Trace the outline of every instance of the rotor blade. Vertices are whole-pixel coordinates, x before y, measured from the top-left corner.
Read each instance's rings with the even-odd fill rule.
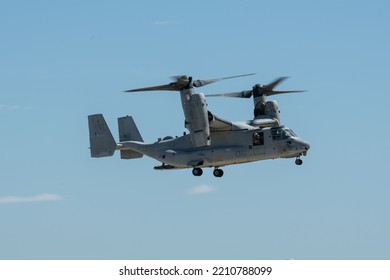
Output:
[[[269,84],[267,85],[265,85],[265,87],[267,90],[271,90],[275,87],[280,83],[284,81],[284,80],[288,78],[289,77],[282,77],[278,78]]]
[[[207,97],[229,97],[246,98],[250,98],[252,95],[253,90],[247,90],[249,91],[234,92],[230,93],[216,94],[204,95]]]
[[[133,92],[150,91],[157,91],[162,90],[175,91],[180,90],[176,87],[176,83],[171,83],[169,84],[156,86],[150,87],[140,88],[129,90],[123,91],[126,92]]]
[[[257,73],[250,73],[252,74],[247,74],[234,76],[219,78],[215,79],[203,80],[197,80],[193,81],[193,85],[196,87],[199,87],[213,83],[223,80],[235,78],[247,76],[254,75]]]
[[[180,91],[191,83],[192,78],[185,75],[181,75],[183,76],[176,76],[170,77],[175,80],[177,81],[168,84],[149,87],[127,90],[124,92],[130,92],[151,91],[158,91],[162,90],[175,91]],[[223,80],[247,76],[256,74],[254,73],[250,74],[247,74],[221,78],[206,80],[196,80],[192,82],[192,85],[196,87],[200,87],[209,84]]]
[[[279,94],[291,93],[306,92],[306,90],[283,90],[281,91],[271,91],[267,93],[267,97],[268,96]]]

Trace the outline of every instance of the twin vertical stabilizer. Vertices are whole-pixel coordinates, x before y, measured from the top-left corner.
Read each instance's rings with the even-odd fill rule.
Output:
[[[105,157],[112,156],[117,148],[120,149],[112,135],[110,130],[102,114],[96,114],[88,116],[91,157]],[[120,142],[130,141],[134,141],[143,142],[142,136],[141,136],[137,127],[132,117],[128,116],[119,118],[118,119],[119,134]],[[139,158],[144,155],[129,149],[121,149],[121,158],[126,159]]]
[[[105,157],[112,156],[116,148],[116,142],[112,135],[102,114],[92,115],[88,116],[89,128],[89,137],[90,141],[91,157]]]
[[[119,136],[120,142],[130,141],[134,141],[143,142],[142,136],[141,136],[139,131],[132,117],[128,116],[119,118],[118,119]],[[142,158],[143,154],[129,149],[127,150],[122,150],[120,151],[121,155],[121,159],[125,159]]]

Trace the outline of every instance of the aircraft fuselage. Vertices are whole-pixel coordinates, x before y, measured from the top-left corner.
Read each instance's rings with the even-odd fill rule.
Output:
[[[180,137],[164,139],[155,143],[149,144],[131,141],[123,142],[119,143],[121,150],[131,149],[155,159],[172,168],[213,167],[220,167],[222,166],[269,159],[298,157],[301,155],[305,155],[310,146],[304,141],[287,128],[282,126],[277,128],[270,128],[230,131],[220,131],[211,133],[211,145],[209,146],[194,148],[191,143],[190,135],[184,135]]]

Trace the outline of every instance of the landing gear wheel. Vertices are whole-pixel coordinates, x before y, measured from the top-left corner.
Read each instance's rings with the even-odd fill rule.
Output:
[[[222,177],[224,173],[222,169],[220,169],[216,168],[215,170],[214,168],[213,175],[216,177]]]
[[[203,174],[203,170],[200,168],[195,168],[192,170],[192,174],[195,176],[201,176]]]
[[[299,158],[298,158],[295,160],[295,164],[298,165],[302,165],[303,161]]]

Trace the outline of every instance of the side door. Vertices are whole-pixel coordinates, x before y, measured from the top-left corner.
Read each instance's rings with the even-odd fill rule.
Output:
[[[265,144],[266,140],[264,131],[260,130],[255,130],[257,131],[251,132],[252,143],[251,147],[252,146],[253,155],[256,157],[261,156],[266,154]]]

